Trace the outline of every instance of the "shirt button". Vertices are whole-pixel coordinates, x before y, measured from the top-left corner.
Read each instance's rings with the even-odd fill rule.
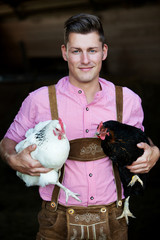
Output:
[[[90,132],[89,131],[89,129],[86,129],[86,133]]]
[[[89,109],[90,108],[86,107],[86,111],[89,111]]]
[[[83,91],[79,90],[78,93],[81,94],[82,92]]]
[[[94,197],[92,196],[91,195],[90,200],[94,200]]]
[[[89,176],[92,177],[93,175],[94,174],[90,173]]]

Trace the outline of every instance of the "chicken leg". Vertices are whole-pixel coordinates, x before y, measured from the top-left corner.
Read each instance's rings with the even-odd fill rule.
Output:
[[[57,183],[56,181],[56,185],[63,189],[65,191],[66,197],[66,204],[68,201],[69,196],[73,197],[74,198],[78,201],[81,202],[81,200],[76,196],[80,196],[80,194],[76,193],[74,193],[68,189],[64,186],[58,181]]]
[[[124,208],[122,213],[121,216],[117,217],[117,219],[121,219],[121,218],[125,217],[127,224],[129,223],[128,217],[136,218],[135,217],[130,211],[129,208],[129,200],[130,196],[128,196],[125,200],[124,204]]]
[[[139,177],[138,175],[134,175],[128,185],[128,186],[132,186],[131,187],[138,181],[141,185],[143,188],[143,182]]]
[[[60,172],[60,170],[58,169],[54,169],[47,173],[41,174],[40,175],[39,179],[39,183],[38,185],[43,187],[50,184],[54,184],[55,186],[55,184],[64,190],[66,195],[66,204],[68,201],[69,196],[73,197],[74,198],[78,201],[81,202],[81,200],[76,196],[81,196],[77,193],[74,193],[64,186],[59,182]]]

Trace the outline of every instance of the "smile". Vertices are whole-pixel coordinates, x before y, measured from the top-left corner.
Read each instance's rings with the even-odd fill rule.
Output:
[[[79,70],[86,72],[92,70],[93,67],[83,67],[78,69],[81,69]]]

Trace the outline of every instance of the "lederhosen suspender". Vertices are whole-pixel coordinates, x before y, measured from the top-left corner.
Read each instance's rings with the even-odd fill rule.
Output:
[[[71,160],[82,161],[91,161],[101,159],[105,157],[106,157],[101,147],[101,140],[97,138],[80,138],[82,139],[78,139],[72,140],[70,142],[70,153],[68,158]],[[48,87],[49,98],[50,102],[50,107],[52,119],[58,119],[58,114],[57,103],[55,85],[52,85]],[[117,121],[122,122],[123,114],[123,91],[122,87],[118,86],[115,86],[116,98],[116,99]],[[117,193],[117,207],[122,205],[122,194],[121,183],[119,174],[117,166],[113,164],[113,170],[115,178]],[[51,205],[54,210],[58,209],[57,208],[60,189],[56,184],[55,186],[52,195]],[[61,176],[59,180],[62,184],[64,172],[64,164],[61,170]],[[92,149],[94,151],[90,152],[89,153],[88,149]]]

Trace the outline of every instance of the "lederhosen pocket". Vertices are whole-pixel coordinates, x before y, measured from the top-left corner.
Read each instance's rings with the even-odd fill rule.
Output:
[[[69,208],[66,213],[67,217],[68,235],[68,240],[83,239],[102,239],[100,240],[110,239],[109,223],[108,219],[108,212],[106,207],[102,206],[103,207],[97,206],[99,207],[86,207],[88,208],[81,207],[77,207]]]
[[[50,203],[51,202],[43,201],[42,203],[42,208],[38,215],[39,227],[39,232],[38,232],[36,240],[62,240],[67,239],[67,225],[66,212],[65,208],[61,208],[59,207],[55,212]]]
[[[124,218],[118,220],[117,217],[122,214],[123,208],[123,204],[117,208],[117,204],[116,203],[112,203],[112,204],[101,206],[100,206],[78,207],[73,206],[71,207],[66,209],[68,235],[67,240],[80,240],[80,239],[84,240],[88,239],[93,240],[127,240],[127,232],[128,230],[126,221]]]

